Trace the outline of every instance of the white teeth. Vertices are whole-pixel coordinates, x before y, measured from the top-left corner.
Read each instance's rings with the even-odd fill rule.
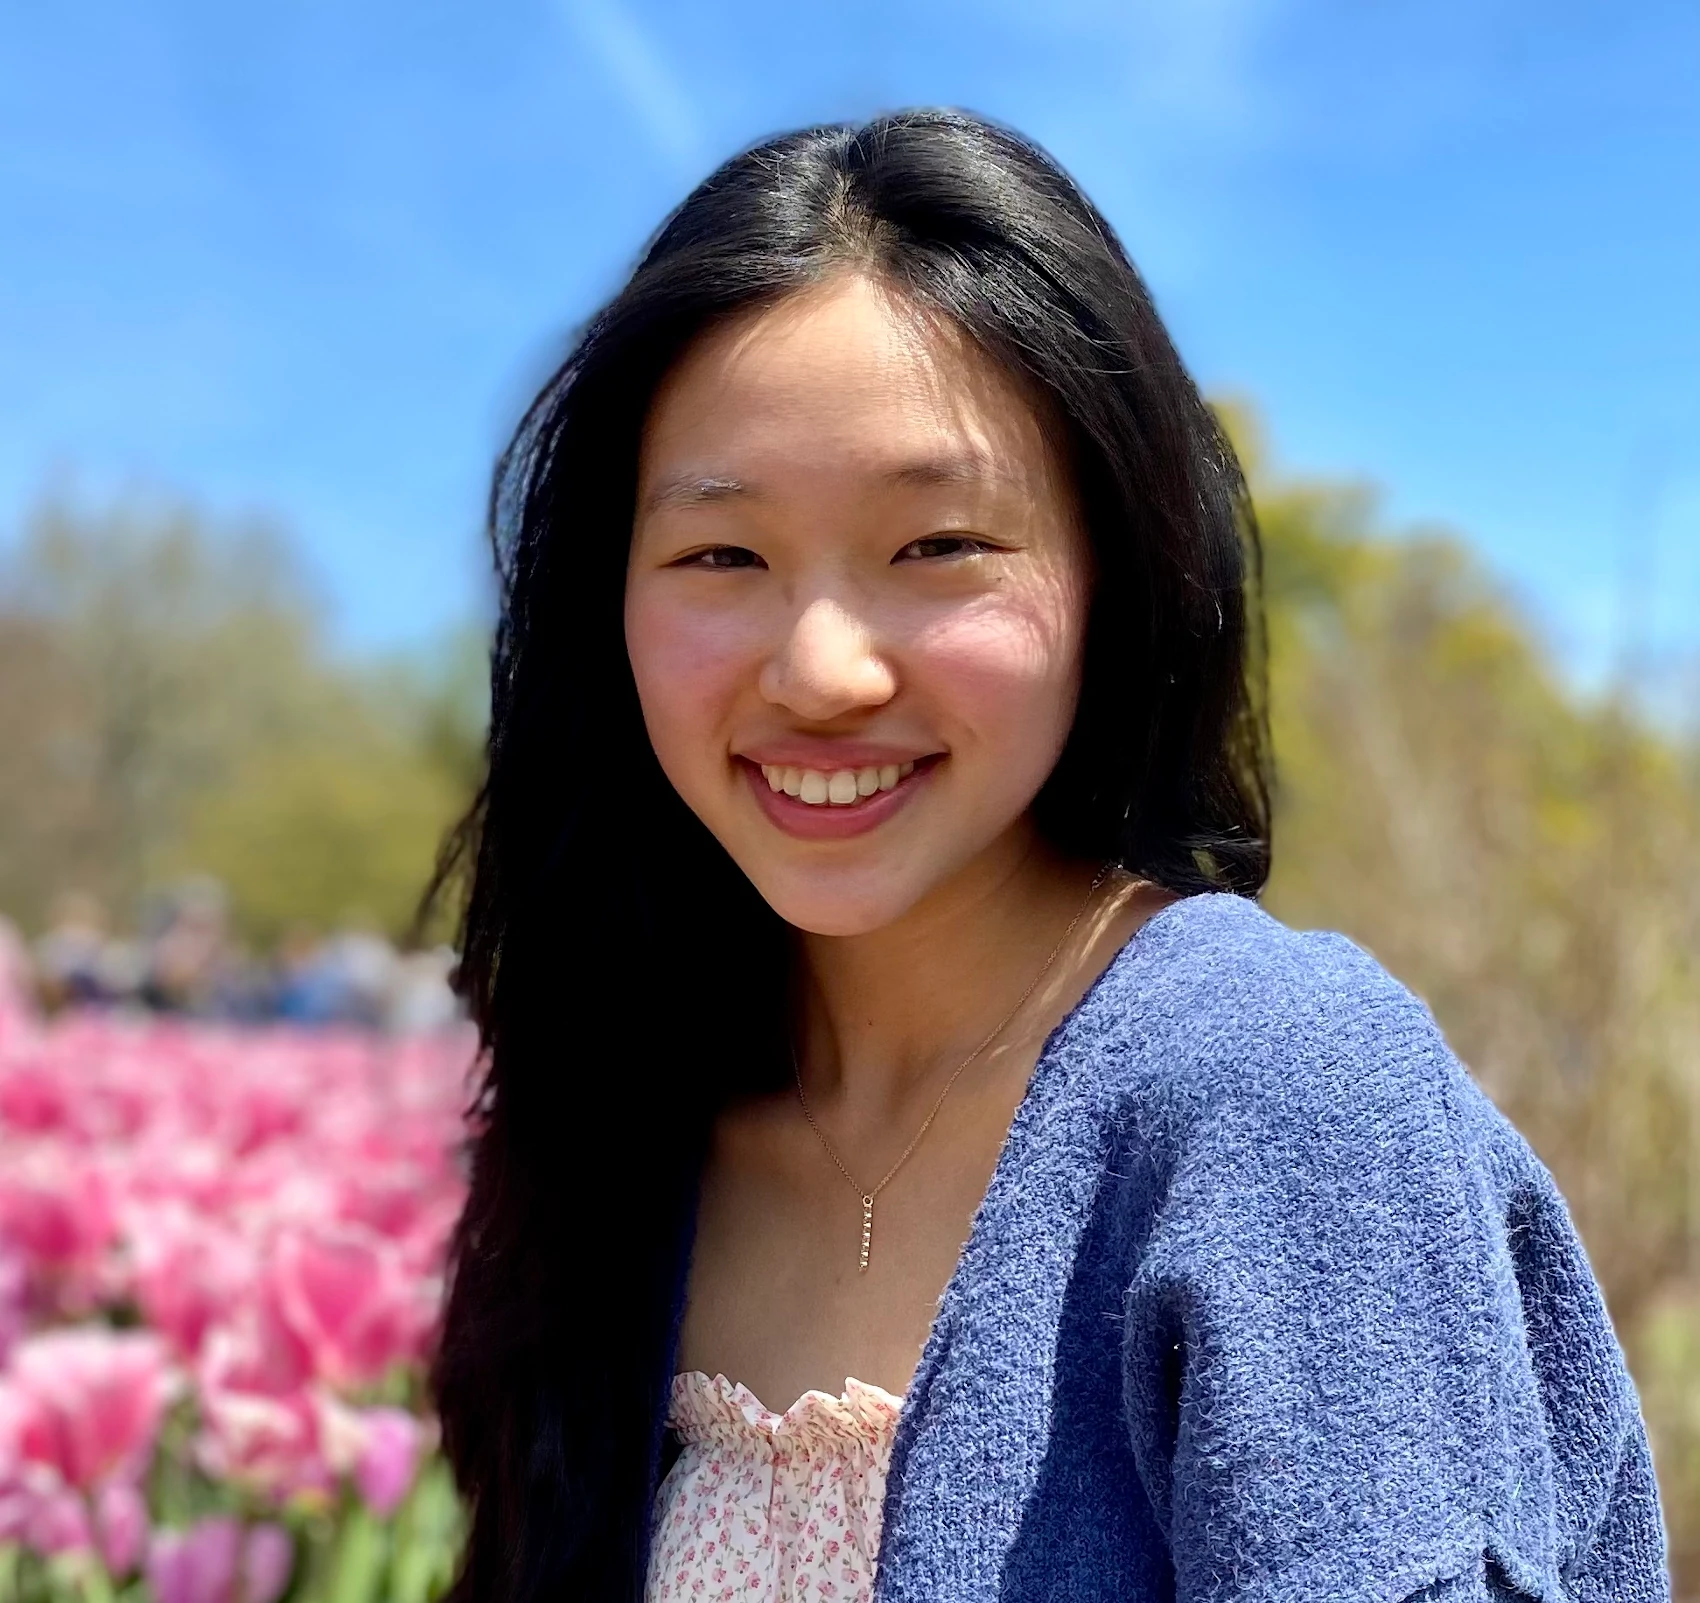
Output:
[[[914,770],[915,762],[826,771],[793,767],[780,764],[760,764],[760,770],[771,791],[784,793],[812,806],[826,805],[849,806],[878,792],[891,790]]]

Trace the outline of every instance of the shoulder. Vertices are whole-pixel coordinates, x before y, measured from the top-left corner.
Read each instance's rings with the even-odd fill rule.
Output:
[[[1547,1171],[1457,1062],[1422,1003],[1343,937],[1292,932],[1250,904],[1212,896],[1172,905],[1129,944],[1089,998],[1075,1084],[1094,1088],[1118,1138],[1108,1143],[1106,1172],[1140,1228],[1128,1231],[1125,1399],[1146,1486],[1169,1522],[1173,1547],[1215,1574],[1226,1531],[1236,1554],[1260,1549],[1295,1575],[1332,1564],[1330,1584],[1296,1585],[1278,1595],[1361,1595],[1422,1530],[1435,1534],[1434,1552],[1475,1541],[1538,1596],[1557,1573],[1584,1561],[1656,1576],[1657,1513],[1631,1384],[1579,1240]],[[1619,1499],[1639,1543],[1626,1559],[1601,1519]],[[1331,1531],[1336,1539],[1301,1553],[1292,1533]]]
[[[1545,1167],[1454,1055],[1426,1005],[1361,948],[1339,933],[1294,931],[1242,897],[1209,894],[1170,904],[1136,934],[1089,995],[1059,1047],[1077,1058],[1074,1083],[1100,1106],[1132,1145],[1170,1181],[1191,1173],[1218,1202],[1255,1191],[1263,1205],[1308,1206],[1320,1195],[1436,1218],[1475,1218],[1478,1238],[1525,1212],[1564,1211]]]
[[[1298,1014],[1313,1024],[1345,1024],[1368,1013],[1427,1015],[1421,1004],[1365,951],[1335,932],[1293,930],[1246,898],[1225,894],[1205,894],[1179,899],[1162,909],[1137,931],[1107,970],[1088,1000],[1098,1006],[1096,1024],[1107,1031],[1136,1014],[1175,1016],[1184,1013],[1191,1025],[1218,1037],[1247,1034]]]
[[[1098,1084],[1115,1097],[1164,1103],[1178,1116],[1299,1121],[1304,1124],[1384,1113],[1401,1126],[1462,1142],[1499,1121],[1451,1052],[1427,1007],[1368,953],[1340,934],[1293,931],[1244,897],[1206,894],[1173,903],[1148,922],[1120,953],[1081,1008],[1073,1046],[1094,1058]]]

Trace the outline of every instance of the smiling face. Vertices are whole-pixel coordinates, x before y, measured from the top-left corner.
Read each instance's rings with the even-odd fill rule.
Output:
[[[625,611],[627,645],[649,737],[668,778],[780,916],[821,935],[860,935],[892,922],[963,871],[1020,853],[1032,839],[1030,805],[1061,753],[1078,700],[1090,560],[1065,469],[1023,390],[969,340],[860,276],[848,275],[713,329],[688,350],[655,394],[642,439]]]

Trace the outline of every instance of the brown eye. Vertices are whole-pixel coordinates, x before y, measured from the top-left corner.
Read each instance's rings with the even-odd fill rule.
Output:
[[[673,566],[728,570],[765,567],[763,560],[755,553],[746,548],[731,546],[716,546],[689,555],[676,562]]]
[[[987,553],[997,548],[971,536],[942,534],[927,537],[914,541],[900,550],[894,560],[955,559]]]

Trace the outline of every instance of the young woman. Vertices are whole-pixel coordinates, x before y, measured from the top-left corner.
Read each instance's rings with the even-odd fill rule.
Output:
[[[445,1440],[473,1514],[459,1597],[481,1603],[550,1599],[953,1600],[1649,1599],[1665,1595],[1659,1508],[1635,1396],[1583,1254],[1547,1174],[1452,1059],[1422,1007],[1345,940],[1287,932],[1254,905],[1270,859],[1252,525],[1239,470],[1106,221],[1041,151],[970,116],[914,113],[778,138],[731,161],[688,197],[534,403],[499,469],[491,514],[502,586],[487,783],[473,817],[463,979],[490,1056],[437,1376]]]

